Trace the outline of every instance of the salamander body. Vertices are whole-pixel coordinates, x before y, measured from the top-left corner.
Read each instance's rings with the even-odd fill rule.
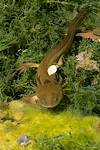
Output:
[[[75,18],[74,18],[69,26],[67,34],[64,38],[58,45],[53,48],[49,50],[44,58],[41,62],[38,68],[37,73],[37,85],[36,94],[39,100],[38,101],[41,106],[48,108],[50,108],[54,107],[59,104],[63,96],[63,92],[62,87],[59,83],[56,78],[56,74],[54,74],[50,76],[48,73],[48,67],[54,64],[57,64],[58,61],[63,54],[68,52],[70,49],[72,45],[74,37],[79,26],[88,13],[88,8],[83,8]]]

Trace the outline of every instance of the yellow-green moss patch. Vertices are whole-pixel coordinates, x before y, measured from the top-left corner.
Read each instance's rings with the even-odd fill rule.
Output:
[[[98,126],[100,122],[100,118],[95,116],[89,116],[83,117],[79,114],[66,111],[61,112],[57,114],[49,111],[50,110],[43,110],[34,108],[28,105],[18,101],[14,101],[9,104],[9,108],[6,110],[8,114],[7,118],[4,119],[6,120],[1,119],[0,126],[0,150],[13,149],[15,150],[20,149],[24,149],[17,142],[20,136],[25,134],[29,136],[31,140],[31,144],[30,144],[25,148],[28,150],[34,150],[51,149],[52,144],[58,146],[56,145],[60,143],[62,145],[63,149],[69,146],[69,149],[77,147],[77,149],[84,147],[90,144],[90,147],[94,142],[97,146],[98,145],[100,144],[100,132]],[[59,149],[56,150],[60,150],[60,147]]]

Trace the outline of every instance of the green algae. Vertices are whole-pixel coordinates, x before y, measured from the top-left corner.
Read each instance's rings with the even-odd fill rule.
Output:
[[[13,101],[9,103],[9,107],[5,110],[1,110],[3,115],[4,116],[0,116],[1,120],[0,125],[0,150],[13,150],[11,149],[18,150],[24,149],[31,150],[43,150],[47,149],[48,150],[55,149],[59,150],[63,148],[64,149],[66,150],[68,147],[68,150],[76,149],[79,150],[79,149],[83,150],[88,149],[93,150],[97,148],[97,150],[99,150],[98,145],[100,148],[100,130],[98,126],[100,122],[100,118],[96,116],[88,116],[84,117],[80,115],[78,114],[80,113],[75,113],[68,111],[64,111],[56,114],[48,110],[43,110],[38,108],[34,108],[20,101]],[[20,136],[25,134],[30,137],[31,141],[31,143],[25,147],[23,147],[17,142]],[[6,114],[7,111],[8,117]],[[5,118],[5,120],[2,119]]]

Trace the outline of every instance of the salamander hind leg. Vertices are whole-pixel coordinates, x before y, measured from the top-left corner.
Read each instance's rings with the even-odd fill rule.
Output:
[[[34,96],[26,96],[22,98],[23,102],[25,102],[31,104],[33,106],[38,106],[38,98],[35,94]]]

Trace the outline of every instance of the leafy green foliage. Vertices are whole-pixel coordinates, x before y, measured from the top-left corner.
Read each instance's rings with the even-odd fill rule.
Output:
[[[87,114],[91,114],[93,110],[95,110],[98,105],[100,109],[99,99],[100,101],[100,75],[99,73],[95,71],[90,71],[86,70],[79,68],[81,69],[76,69],[76,61],[75,56],[69,56],[66,61],[65,66],[63,68],[64,73],[67,77],[65,81],[67,86],[66,87],[66,93],[69,97],[71,101],[72,105],[71,107],[74,107],[75,109],[79,109],[85,113]],[[92,58],[98,62],[98,64],[100,59],[99,50],[99,44],[94,42],[92,43],[89,41],[83,40],[80,44],[79,48],[79,52],[84,51],[86,50],[90,52],[92,51]],[[95,84],[94,82],[95,80]]]
[[[69,23],[72,19],[77,14],[77,10],[83,6],[90,4],[92,5],[92,2],[88,1],[79,0],[75,1],[74,0],[68,1],[66,0],[62,1],[42,0],[44,1],[38,0],[1,0],[0,3],[0,71],[1,69],[0,76],[0,100],[5,101],[13,99],[19,99],[20,97],[34,93],[36,84],[35,78],[36,70],[29,70],[28,72],[21,74],[15,73],[17,68],[21,63],[26,62],[35,62],[40,63],[45,54],[47,50],[56,45],[63,37],[67,29]],[[71,103],[66,107],[78,109],[86,114],[95,112],[100,114],[100,76],[98,72],[93,71],[87,71],[83,69],[76,70],[76,64],[75,55],[82,51],[89,50],[93,50],[93,59],[100,63],[100,57],[99,44],[91,41],[82,40],[80,41],[76,41],[74,45],[69,53],[65,58],[65,64],[61,69],[62,75],[65,79],[66,86],[65,89],[66,91],[65,96],[67,95]],[[91,29],[97,25],[99,25],[99,21],[100,11],[99,12],[100,5],[99,1],[95,1],[92,7],[92,12],[83,23],[86,29]],[[96,80],[96,84],[94,86],[92,83],[93,79]]]

